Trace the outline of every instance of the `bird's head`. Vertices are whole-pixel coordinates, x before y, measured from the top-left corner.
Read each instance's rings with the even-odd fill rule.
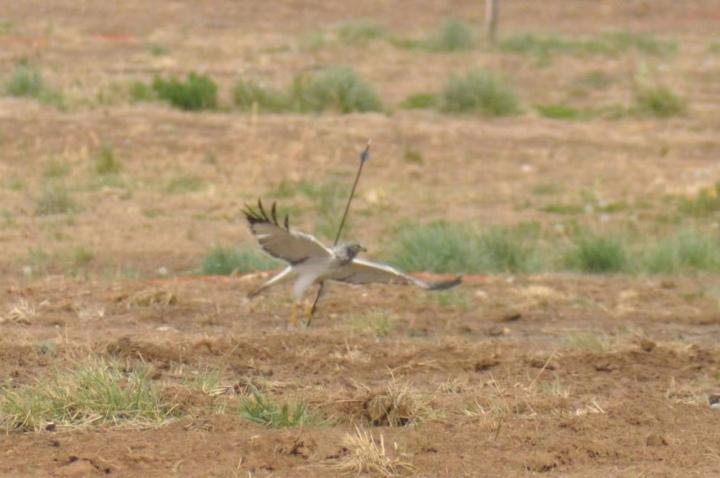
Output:
[[[350,261],[354,259],[360,252],[365,252],[368,250],[361,245],[357,243],[350,243],[342,246],[342,252],[344,253],[346,260]]]

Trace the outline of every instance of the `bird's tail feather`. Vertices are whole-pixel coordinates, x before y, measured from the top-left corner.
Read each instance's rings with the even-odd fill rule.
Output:
[[[458,285],[462,282],[462,276],[459,276],[450,280],[430,283],[429,290],[436,291],[446,290],[454,287]]]

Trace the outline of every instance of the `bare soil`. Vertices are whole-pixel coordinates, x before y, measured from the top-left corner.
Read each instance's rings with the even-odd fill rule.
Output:
[[[89,355],[152,365],[158,386],[183,412],[181,417],[153,427],[130,424],[53,428],[0,435],[0,476],[336,476],[349,473],[337,467],[349,453],[342,440],[358,426],[384,442],[388,455],[412,465],[412,476],[716,476],[720,474],[720,411],[708,407],[708,393],[720,385],[720,277],[709,275],[668,277],[555,275],[467,277],[457,293],[444,299],[401,286],[331,287],[311,328],[288,330],[289,296],[282,288],[252,302],[245,297],[267,274],[207,278],[194,272],[212,244],[231,245],[252,241],[240,213],[243,203],[272,194],[283,180],[351,183],[357,151],[372,137],[374,151],[353,210],[352,236],[376,252],[386,247],[393,227],[401,221],[445,219],[492,226],[534,221],[563,232],[567,219],[545,211],[549,203],[573,203],[589,191],[602,201],[631,204],[616,214],[579,214],[573,221],[609,227],[630,222],[645,230],[667,230],[668,198],[692,194],[720,177],[720,56],[707,48],[717,37],[720,8],[716,1],[503,2],[502,31],[590,34],[619,29],[648,32],[677,40],[680,51],[671,57],[647,58],[633,52],[615,57],[558,56],[545,68],[525,57],[481,49],[451,55],[403,50],[381,41],[364,48],[332,43],[316,50],[303,47],[304,38],[354,18],[373,17],[399,36],[419,36],[450,15],[481,25],[482,2],[314,2],[287,0],[271,2],[99,2],[2,2],[0,17],[11,25],[0,31],[0,77],[23,58],[41,66],[47,82],[65,91],[72,105],[64,112],[31,99],[0,97],[0,380],[18,388]],[[208,73],[219,81],[227,104],[231,84],[242,75],[284,86],[294,73],[330,64],[351,64],[374,85],[390,108],[414,92],[439,90],[448,75],[472,65],[503,71],[527,106],[565,101],[576,78],[599,69],[615,80],[587,101],[605,104],[629,101],[636,76],[641,69],[689,99],[689,113],[673,119],[628,118],[577,122],[552,121],[532,112],[506,119],[449,116],[427,111],[340,115],[247,115],[228,110],[186,114],[163,105],[94,100],[117,83],[194,70]],[[218,400],[236,400],[250,382],[278,401],[303,399],[328,420],[323,425],[278,430],[251,423],[231,411],[216,413]],[[394,427],[368,419],[367,401],[396,380],[424,400],[428,413],[415,423]],[[71,213],[45,216],[35,214],[44,186],[65,183],[76,206]],[[119,183],[101,182],[91,171],[92,157],[102,144],[111,144],[122,167]],[[219,370],[223,397],[184,387],[183,376]],[[282,199],[298,228],[313,231],[314,217],[307,197]],[[199,178],[198,190],[172,194],[166,185],[180,177]],[[366,311],[378,311],[389,321],[387,331],[362,321]],[[47,166],[54,161],[70,165],[65,176],[52,179]],[[23,301],[34,310],[25,318],[11,312]],[[422,162],[406,161],[408,148],[421,153]],[[88,260],[77,259],[77,248],[93,251]],[[163,45],[166,55],[150,54],[150,45]]]

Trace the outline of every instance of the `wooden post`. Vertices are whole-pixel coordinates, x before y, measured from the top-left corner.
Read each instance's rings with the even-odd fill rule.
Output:
[[[485,20],[486,33],[489,43],[494,44],[496,40],[497,25],[498,21],[499,13],[499,6],[500,0],[485,0],[486,7]]]

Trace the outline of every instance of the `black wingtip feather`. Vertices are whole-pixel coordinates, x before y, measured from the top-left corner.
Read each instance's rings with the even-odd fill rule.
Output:
[[[430,285],[429,290],[436,291],[446,290],[454,287],[458,285],[462,282],[462,276],[459,276],[451,280],[432,283]]]
[[[280,224],[277,217],[277,206],[275,202],[272,203],[269,216],[260,198],[258,200],[256,208],[252,208],[246,203],[243,212],[246,218],[251,225],[258,223],[270,223],[280,227]],[[289,231],[289,219],[286,214],[284,221],[284,228]]]

